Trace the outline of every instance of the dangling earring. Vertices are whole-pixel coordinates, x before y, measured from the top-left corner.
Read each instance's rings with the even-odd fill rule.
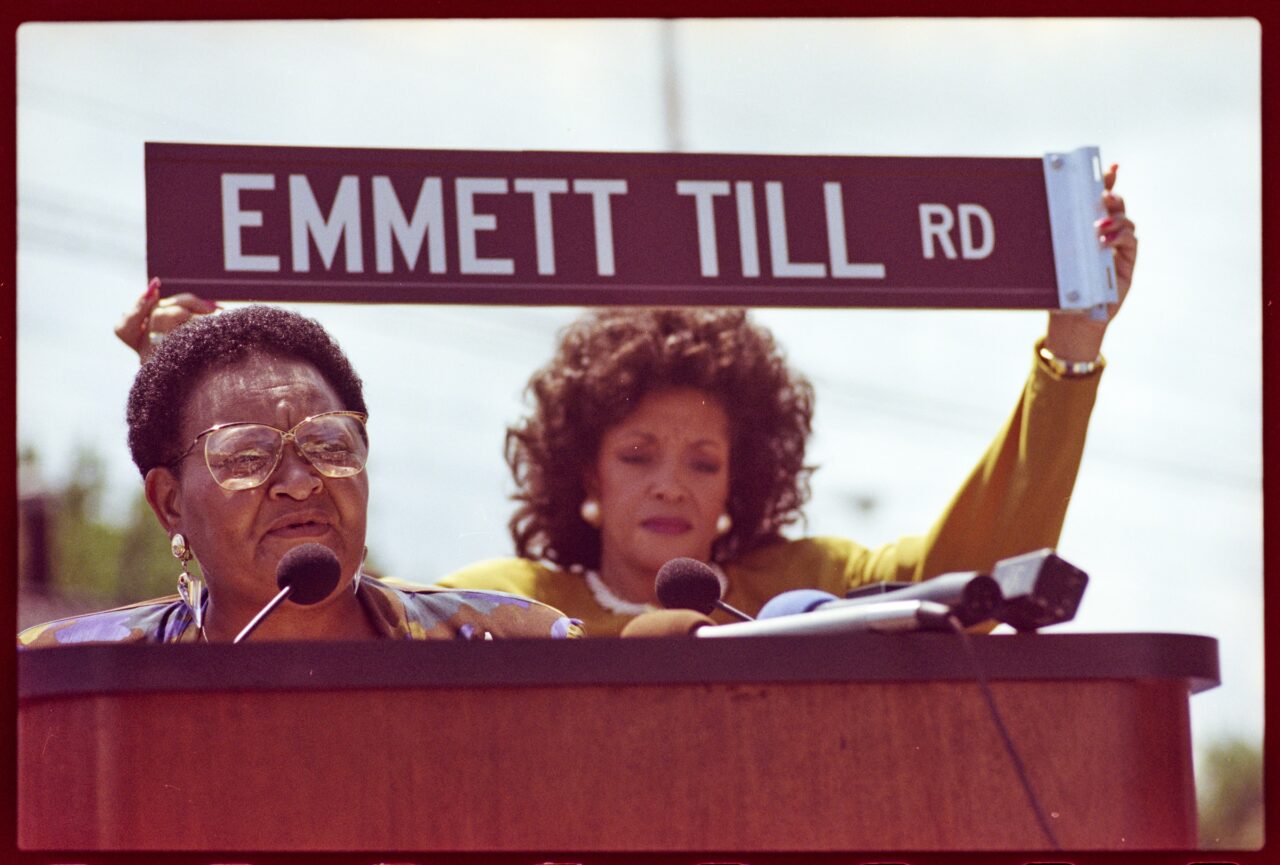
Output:
[[[194,625],[198,630],[203,628],[203,611],[202,607],[203,579],[192,575],[188,572],[187,564],[193,556],[182,533],[175,533],[171,539],[171,551],[173,556],[181,562],[182,570],[177,581],[178,594],[182,600],[192,611]]]
[[[729,513],[724,512],[717,518],[715,526],[717,538],[723,536],[731,530],[733,523],[732,518]]]
[[[583,501],[580,507],[579,512],[583,521],[593,528],[599,528],[601,521],[601,513],[599,501],[594,498],[588,498]]]

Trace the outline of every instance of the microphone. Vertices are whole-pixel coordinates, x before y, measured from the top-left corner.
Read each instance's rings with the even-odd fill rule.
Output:
[[[1004,598],[999,583],[990,576],[971,572],[947,574],[880,593],[842,599],[832,594],[814,589],[802,589],[785,592],[771,599],[763,606],[758,615],[759,619],[812,612],[819,609],[831,609],[910,600],[928,601],[942,605],[965,627],[996,618]]]
[[[817,589],[804,589],[785,592],[768,601],[759,612],[758,619],[767,619],[827,609],[882,603],[885,599],[930,601],[945,605],[964,628],[990,619],[1009,624],[1019,631],[1033,631],[1039,628],[1068,621],[1074,617],[1088,580],[1087,574],[1059,557],[1053,550],[1047,548],[997,561],[990,575],[973,572],[946,574],[916,583],[880,583],[860,588],[843,599]]]
[[[250,635],[269,614],[287,598],[300,605],[311,605],[322,601],[332,593],[340,578],[341,567],[336,555],[328,548],[318,543],[307,543],[290,549],[282,558],[277,568],[276,581],[281,590],[245,627],[232,642],[239,643]]]
[[[740,622],[708,628],[699,628],[694,635],[699,637],[791,636],[872,631],[879,632],[895,632],[928,629],[946,630],[950,628],[948,620],[950,614],[946,605],[926,600],[906,600],[902,601],[879,601],[872,603],[839,607],[828,607],[798,614],[782,615],[767,619],[763,617],[750,622]]]
[[[721,625],[717,625],[707,616],[690,609],[673,609],[652,611],[635,617],[622,630],[621,637],[721,637],[801,635],[869,631],[885,632],[945,628],[948,611],[944,605],[926,601],[881,601],[853,608],[825,609],[807,613]]]
[[[621,631],[620,637],[680,637],[693,635],[699,628],[715,624],[709,617],[694,610],[686,609],[665,609],[644,613],[632,619]]]
[[[1089,577],[1084,571],[1060,558],[1052,549],[1044,549],[1001,560],[994,567],[992,575],[1003,594],[1003,602],[997,614],[999,620],[1011,625],[1019,631],[1033,631],[1041,627],[1068,621],[1074,617]]]
[[[753,621],[750,616],[720,600],[720,583],[714,571],[707,564],[692,558],[680,557],[668,561],[658,571],[655,582],[655,591],[661,604],[668,609],[685,609],[697,611],[705,616],[718,608],[743,621]]]

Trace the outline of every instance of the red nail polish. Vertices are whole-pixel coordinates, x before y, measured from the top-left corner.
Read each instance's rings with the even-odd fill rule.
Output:
[[[1110,226],[1114,224],[1114,218],[1108,217],[1098,222],[1098,226],[1101,228],[1105,228]]]

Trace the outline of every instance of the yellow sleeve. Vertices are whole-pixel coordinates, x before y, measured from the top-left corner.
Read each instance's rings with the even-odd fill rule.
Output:
[[[454,589],[472,589],[502,591],[546,602],[539,592],[539,576],[542,569],[535,563],[529,560],[513,558],[483,560],[464,567],[433,582],[432,586]]]
[[[730,580],[728,602],[753,615],[770,598],[791,588],[817,588],[838,595],[857,587],[879,581],[918,581],[950,572],[989,571],[999,559],[1057,544],[1076,477],[1101,371],[1087,377],[1065,378],[1053,373],[1036,355],[1035,364],[1011,416],[928,533],[905,538],[871,549],[841,538],[808,538],[766,546],[724,566]]]
[[[1032,371],[1011,416],[928,533],[922,539],[904,539],[884,553],[877,551],[871,555],[873,571],[896,570],[898,580],[920,580],[950,572],[990,569],[1000,559],[1046,547],[1057,546],[1079,467],[1102,369],[1089,376],[1066,378],[1055,373],[1037,357]],[[885,558],[889,554],[894,559],[891,568]]]

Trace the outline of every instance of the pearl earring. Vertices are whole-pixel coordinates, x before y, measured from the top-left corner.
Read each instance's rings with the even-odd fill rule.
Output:
[[[594,528],[599,528],[601,521],[601,513],[599,501],[594,498],[588,498],[582,502],[579,511],[582,520],[590,526]]]
[[[726,512],[719,515],[715,525],[717,538],[726,534],[731,530],[733,524],[732,517]]]
[[[175,533],[171,538],[171,554],[181,562],[182,569],[177,581],[178,594],[182,600],[191,610],[195,627],[200,630],[203,626],[203,610],[202,606],[203,578],[191,575],[188,571],[187,565],[193,556],[184,536],[180,533]]]

